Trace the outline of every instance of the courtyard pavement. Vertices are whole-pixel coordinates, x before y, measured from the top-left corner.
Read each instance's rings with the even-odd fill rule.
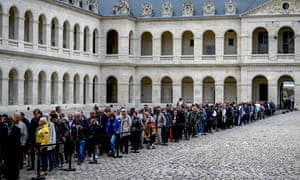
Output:
[[[74,159],[73,167],[76,168],[76,172],[67,172],[58,170],[48,173],[47,180],[87,180],[91,179],[95,180],[126,179],[197,179],[300,179],[300,112],[296,111],[290,113],[277,115],[248,125],[222,131],[204,136],[193,138],[188,141],[184,140],[177,143],[169,143],[169,146],[156,146],[156,149],[149,150],[145,149],[141,150],[139,154],[130,153],[119,159],[110,158],[105,155],[99,157],[98,164],[93,165],[89,164],[87,159],[80,167],[76,164]],[[22,180],[30,179],[35,176],[34,172],[28,172],[22,169],[21,174]]]

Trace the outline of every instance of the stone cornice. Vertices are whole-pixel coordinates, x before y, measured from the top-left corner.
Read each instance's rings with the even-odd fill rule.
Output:
[[[39,59],[43,59],[47,60],[64,62],[77,64],[92,65],[104,67],[106,66],[117,67],[167,67],[165,68],[174,67],[209,67],[214,67],[218,68],[227,67],[237,68],[246,67],[263,67],[261,66],[270,67],[283,67],[281,66],[290,67],[300,67],[300,61],[283,63],[284,62],[268,62],[270,63],[264,62],[242,63],[239,62],[235,63],[224,63],[216,61],[216,63],[211,63],[205,64],[204,65],[205,61],[201,61],[190,63],[181,63],[175,62],[178,64],[170,63],[169,60],[167,64],[162,61],[159,63],[135,63],[135,61],[129,62],[125,62],[123,63],[119,61],[109,62],[104,62],[100,60],[101,56],[98,58],[98,62],[94,62],[82,60],[78,60],[78,59],[75,60],[68,58],[39,54],[35,54],[28,52],[20,52],[11,50],[1,49],[0,50],[0,54],[12,55],[13,56],[27,57]]]

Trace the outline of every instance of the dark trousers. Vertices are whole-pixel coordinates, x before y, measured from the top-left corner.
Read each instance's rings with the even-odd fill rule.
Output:
[[[136,131],[131,133],[132,140],[133,150],[138,150],[139,146],[139,145],[138,142],[139,144],[139,140],[140,134],[139,136],[140,133]]]
[[[161,135],[162,139],[162,143],[164,144],[168,143],[168,134],[169,130],[168,132],[167,127],[162,127]]]
[[[129,135],[127,136],[123,136],[121,140],[121,143],[120,148],[121,152],[128,152],[128,144],[130,136]],[[125,148],[125,150],[122,149]]]
[[[179,138],[178,133],[179,135],[178,131],[179,127],[178,125],[174,125],[173,127],[172,125],[172,139],[175,139],[173,140],[178,141]]]
[[[48,165],[48,154],[47,147],[43,148],[42,149],[40,152],[40,155],[42,163],[42,171],[47,171]]]

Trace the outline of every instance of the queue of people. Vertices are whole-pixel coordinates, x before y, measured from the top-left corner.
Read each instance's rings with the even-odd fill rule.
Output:
[[[10,180],[18,179],[19,173],[19,169],[23,168],[26,163],[28,167],[28,171],[35,170],[37,162],[41,162],[41,175],[47,175],[47,172],[57,168],[62,168],[73,156],[77,158],[77,164],[80,165],[85,162],[87,156],[92,159],[105,154],[111,157],[115,157],[120,154],[138,153],[141,148],[154,149],[159,145],[167,146],[170,143],[177,143],[183,139],[189,140],[192,137],[197,137],[201,135],[206,135],[220,130],[248,124],[254,121],[262,119],[273,113],[271,103],[259,104],[251,104],[247,103],[237,104],[232,103],[224,104],[205,105],[195,104],[189,106],[180,99],[175,106],[168,104],[164,107],[157,106],[152,109],[146,105],[141,109],[132,108],[128,110],[125,107],[117,108],[114,112],[109,104],[103,109],[96,106],[92,109],[88,117],[81,112],[65,115],[62,111],[61,107],[57,107],[46,116],[38,109],[33,110],[33,117],[30,122],[24,114],[16,112],[13,117],[3,114],[0,119],[0,162],[4,164],[2,173],[5,179]],[[35,155],[38,151],[40,159]]]

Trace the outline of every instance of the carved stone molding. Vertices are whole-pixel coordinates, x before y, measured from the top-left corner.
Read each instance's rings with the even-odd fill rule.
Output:
[[[173,9],[172,4],[168,1],[166,2],[162,5],[161,14],[163,17],[169,17],[173,16]]]
[[[98,13],[98,0],[92,0],[91,3],[91,9],[94,13]]]
[[[143,17],[152,17],[153,15],[153,11],[152,4],[148,3],[144,3],[142,6],[142,10],[141,15]]]
[[[228,1],[230,2],[225,2],[225,14],[228,15],[235,15],[236,14],[236,10],[237,8],[236,3],[231,0]]]
[[[186,2],[182,4],[182,16],[193,16],[194,14],[194,8],[193,3],[189,2]]]
[[[128,1],[129,0],[121,0],[120,4],[113,7],[113,10],[115,14],[120,15],[129,15],[130,13],[130,7]]]
[[[216,8],[215,7],[214,3],[210,0],[207,1],[209,2],[204,3],[203,10],[203,15],[206,16],[211,16],[215,15]]]

